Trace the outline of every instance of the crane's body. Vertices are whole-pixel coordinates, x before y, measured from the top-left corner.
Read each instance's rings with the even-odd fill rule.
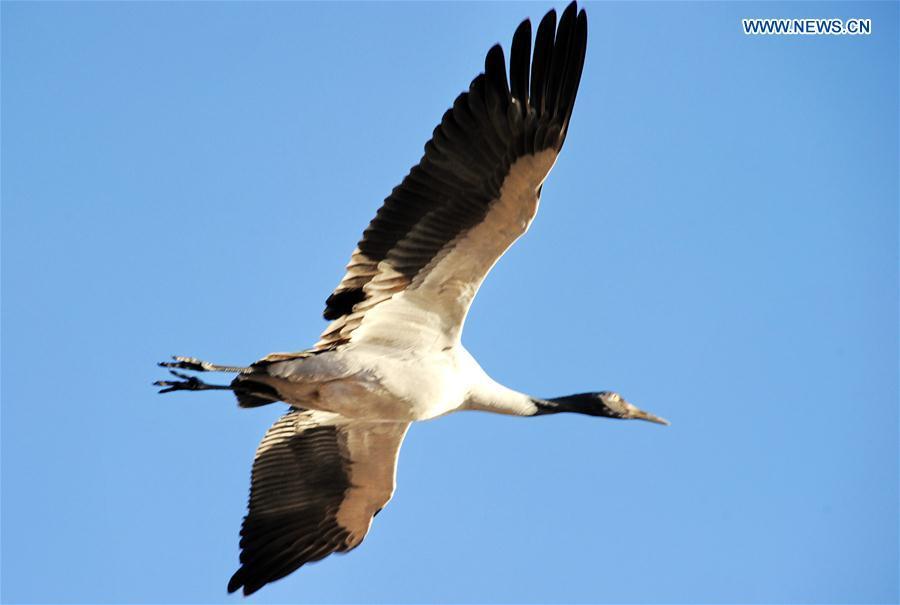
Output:
[[[272,386],[285,401],[305,408],[336,413],[348,419],[409,422],[428,420],[460,409],[470,397],[469,393],[481,370],[473,358],[461,347],[425,353],[395,348],[385,344],[364,344],[305,358],[271,363],[267,375],[255,375],[253,380]]]
[[[562,412],[667,423],[607,391],[544,399],[517,392],[492,380],[460,342],[469,307],[486,275],[507,249],[526,232],[537,212],[542,185],[557,159],[565,139],[583,67],[587,35],[587,18],[572,2],[563,13],[557,29],[555,10],[541,19],[532,50],[531,24],[524,20],[513,37],[507,81],[506,61],[499,44],[489,49],[484,70],[444,115],[420,161],[385,201],[352,254],[345,275],[327,301],[324,316],[331,321],[314,347],[295,353],[274,353],[246,367],[222,366],[182,356],[164,363],[180,381],[158,381],[164,392],[183,390],[231,390],[243,408],[285,402],[291,409],[269,429],[257,450],[252,476],[249,509],[241,530],[241,565],[227,587],[248,594],[312,561],[355,548],[364,539],[372,520],[394,494],[399,448],[410,424],[466,409],[522,416],[536,416]],[[182,371],[237,373],[230,385],[210,385]]]

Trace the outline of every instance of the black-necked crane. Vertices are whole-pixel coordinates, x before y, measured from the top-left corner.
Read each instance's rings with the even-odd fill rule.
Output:
[[[399,447],[411,423],[466,409],[525,416],[573,412],[594,416],[666,422],[608,391],[544,399],[517,392],[492,380],[459,341],[468,309],[482,281],[502,254],[527,230],[537,211],[542,186],[566,138],[585,57],[588,19],[572,2],[558,20],[553,9],[540,21],[532,46],[531,23],[525,19],[513,35],[508,72],[500,44],[488,51],[484,70],[446,111],[420,161],[384,201],[353,253],[342,280],[327,300],[324,317],[331,321],[314,347],[300,352],[271,354],[247,367],[222,366],[183,356],[162,364],[179,379],[159,382],[162,391],[224,389],[232,391],[243,408],[284,401],[291,409],[268,430],[258,448],[253,465],[249,506],[241,531],[241,565],[228,584],[228,590],[250,594],[306,564],[360,545],[374,517],[393,496]],[[175,370],[236,372],[230,385],[212,385]]]

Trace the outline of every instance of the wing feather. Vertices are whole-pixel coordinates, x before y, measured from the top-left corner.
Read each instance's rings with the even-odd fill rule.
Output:
[[[522,112],[528,100],[529,78],[529,66],[531,51],[531,38],[532,34],[530,21],[526,19],[518,27],[513,37],[510,55],[510,70],[511,94],[520,104],[517,112]]]

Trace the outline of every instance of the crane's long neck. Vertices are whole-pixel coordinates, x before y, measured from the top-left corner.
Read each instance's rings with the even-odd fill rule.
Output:
[[[462,409],[466,409],[521,416],[534,416],[564,412],[572,412],[588,414],[592,414],[593,411],[585,400],[576,396],[563,397],[550,399],[542,399],[530,396],[508,388],[488,378],[488,380],[481,383],[470,389],[469,396]]]
[[[473,379],[468,390],[467,398],[459,409],[477,410],[519,416],[535,416],[565,412],[570,412],[594,416],[624,419],[639,419],[665,425],[670,424],[666,420],[636,407],[622,398],[619,394],[607,391],[590,393],[583,393],[548,399],[536,398],[510,389],[492,380],[476,364],[471,375]]]
[[[465,401],[458,409],[476,410],[518,416],[534,416],[564,412],[575,412],[595,415],[595,411],[591,408],[590,401],[581,396],[572,396],[549,399],[536,398],[509,388],[493,380],[464,348],[459,347],[457,361],[462,367],[461,374],[468,383],[468,393]]]
[[[508,388],[491,380],[483,382],[470,388],[468,396],[463,406],[464,409],[481,411],[520,416],[532,416],[538,414],[538,407],[531,397]]]

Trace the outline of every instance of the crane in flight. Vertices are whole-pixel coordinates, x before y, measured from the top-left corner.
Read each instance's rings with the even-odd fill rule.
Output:
[[[567,134],[584,63],[588,20],[572,1],[558,19],[553,9],[540,20],[532,47],[531,21],[525,19],[513,33],[508,70],[501,45],[494,45],[486,55],[484,70],[445,112],[419,162],[385,200],[352,253],[343,278],[327,300],[323,316],[331,322],[313,347],[299,352],[271,354],[246,367],[221,366],[185,356],[161,363],[175,378],[155,383],[164,391],[225,389],[233,392],[242,408],[281,402],[291,407],[266,433],[258,447],[252,469],[249,510],[242,523],[240,564],[227,586],[230,593],[242,588],[245,596],[309,563],[357,547],[394,492],[399,449],[410,424],[464,409],[522,416],[537,416],[566,412],[668,424],[664,419],[639,409],[615,392],[601,391],[544,399],[518,392],[491,380],[459,340],[468,310],[484,278],[503,253],[527,230],[537,211],[542,185],[560,153]],[[236,373],[230,385],[209,384],[184,371]]]

